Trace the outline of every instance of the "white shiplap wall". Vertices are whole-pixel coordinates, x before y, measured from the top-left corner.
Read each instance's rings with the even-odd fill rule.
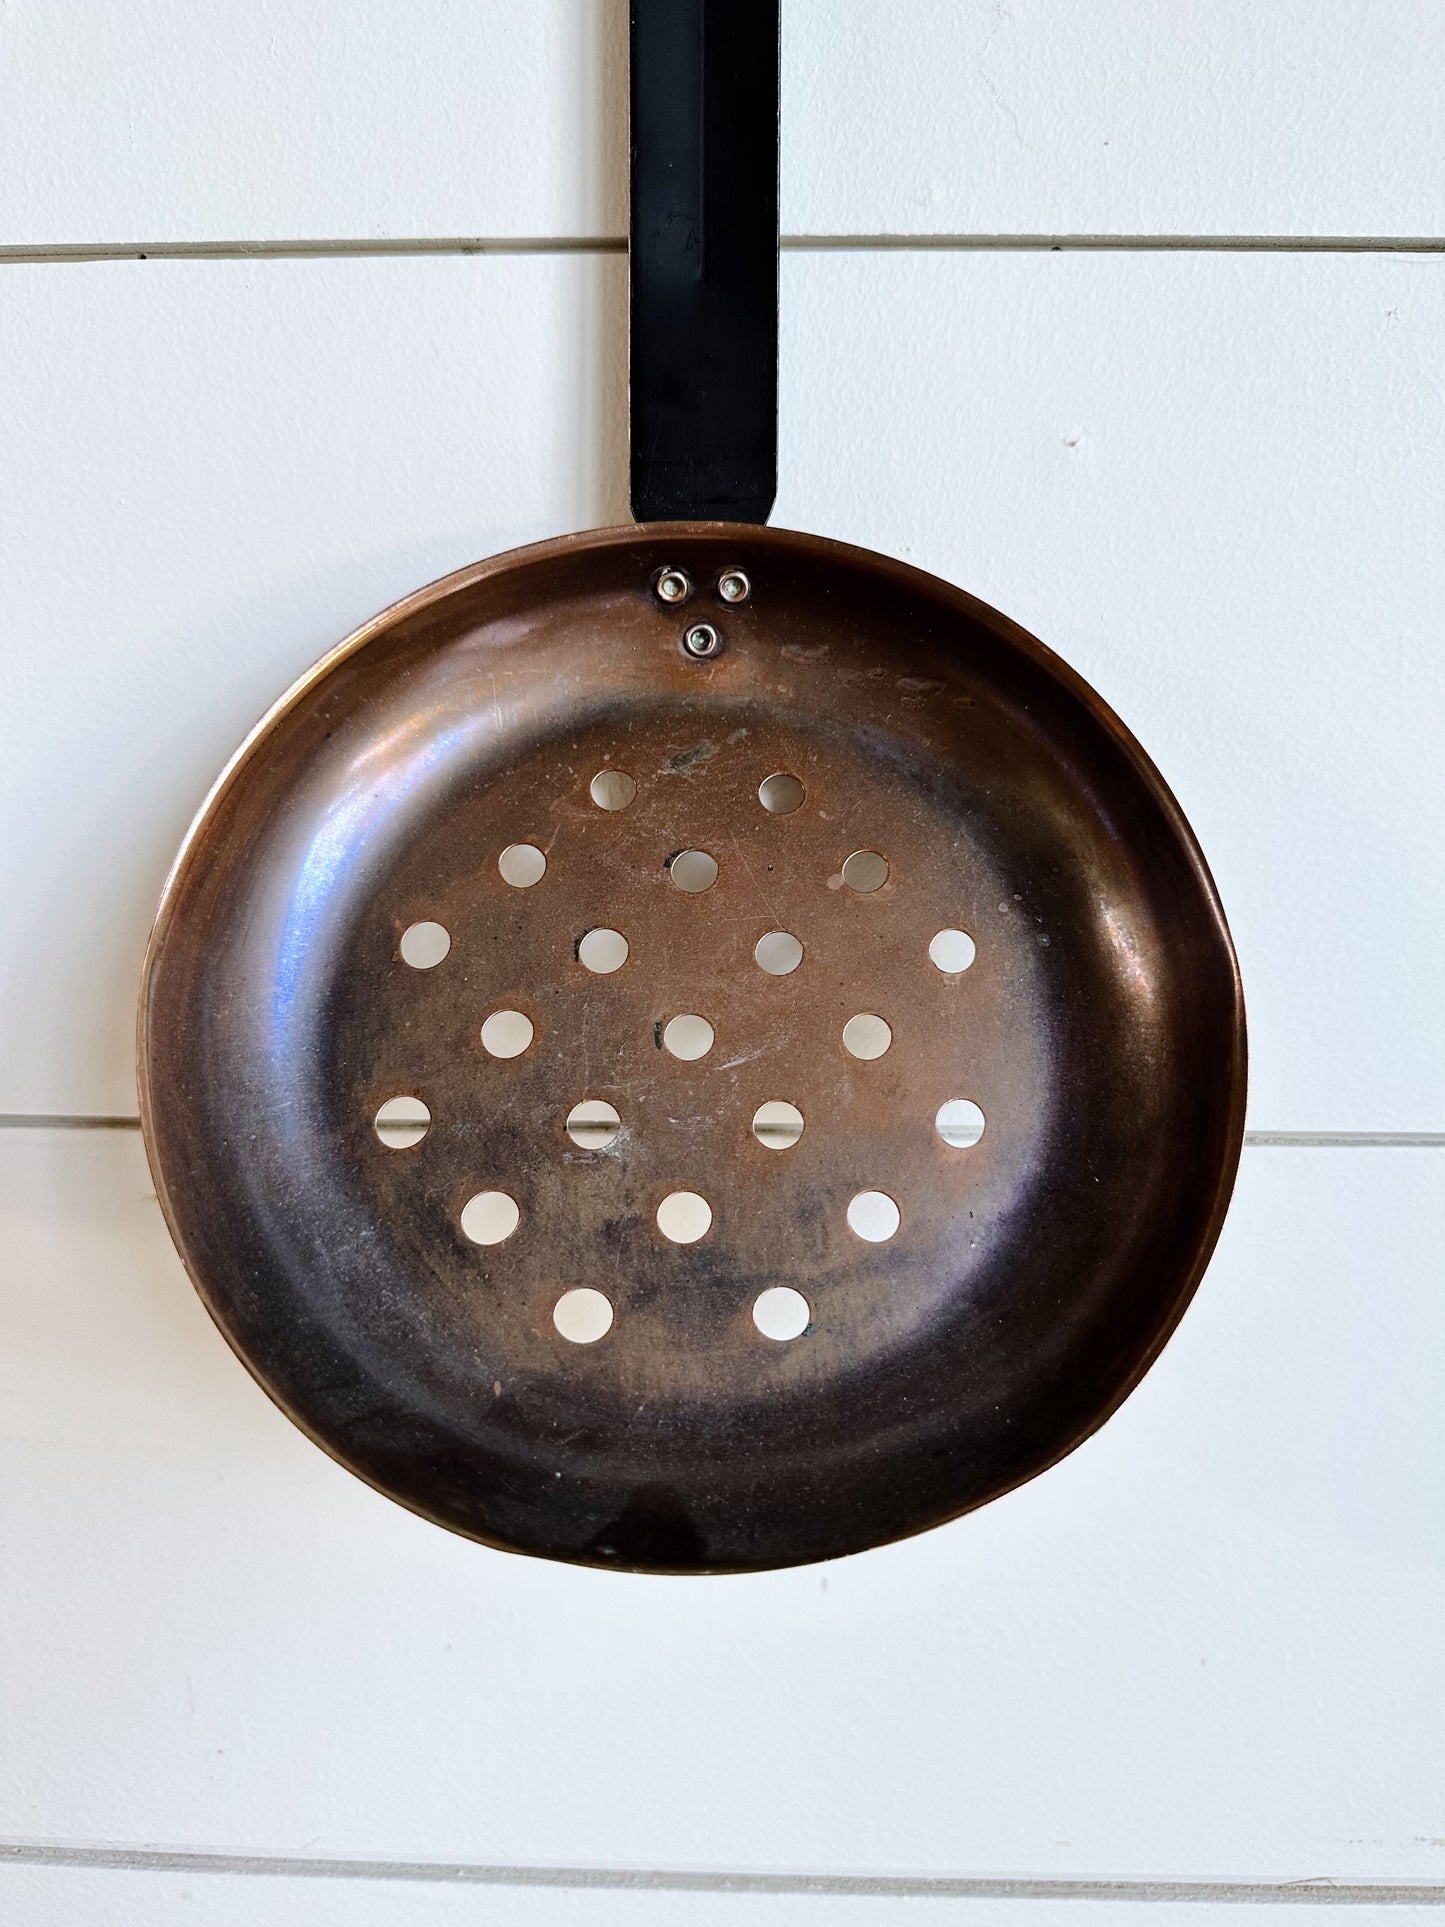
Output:
[[[1253,1027],[1252,1129],[1325,1142],[1251,1147],[1218,1260],[1163,1361],[1107,1430],[1041,1482],[949,1530],[822,1571],[690,1584],[558,1570],[485,1552],[426,1527],[340,1473],[268,1407],[210,1328],[167,1245],[134,1131],[74,1123],[134,1115],[129,1032],[139,954],[160,876],[209,777],[261,708],[327,644],[393,596],[480,553],[625,515],[624,263],[596,244],[624,229],[625,8],[615,0],[327,0],[94,0],[0,9],[0,1112],[32,1121],[0,1132],[0,1831],[0,1917],[20,1922],[587,1921],[1163,1923],[1192,1881],[1191,1926],[1264,1904],[1249,1883],[1325,1878],[1372,1888],[1397,1919],[1443,1896],[1440,1373],[1445,1349],[1444,658],[1445,256],[1445,28],[1425,3],[1093,0],[1079,6],[785,1],[782,477],[776,519],[909,556],[1007,609],[1077,664],[1140,733],[1200,830],[1239,940]],[[377,1872],[435,1860],[471,1868],[465,1888]],[[1110,252],[1000,245],[1016,236],[1117,238]],[[466,255],[461,236],[590,245]],[[728,1890],[736,1874],[776,1877],[777,1892]],[[122,258],[190,248],[258,258]],[[210,1873],[167,1856],[234,1855]]]

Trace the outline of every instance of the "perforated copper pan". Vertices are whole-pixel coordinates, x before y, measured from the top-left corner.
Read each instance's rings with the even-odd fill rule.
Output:
[[[772,1567],[849,1552],[947,1520],[1039,1472],[1091,1433],[1136,1384],[1179,1318],[1214,1246],[1241,1146],[1246,1061],[1241,991],[1226,924],[1199,849],[1159,774],[1108,707],[1041,644],[967,595],[901,564],[807,535],[695,524],[616,530],[550,542],[465,570],[399,604],[341,645],[282,699],[227,769],[191,831],[166,889],[147,964],[140,1037],[142,1120],[161,1202],[192,1278],[232,1346],[279,1405],[335,1457],[382,1491],[441,1524],[499,1546],[588,1563],[679,1571]],[[665,1226],[677,1192],[707,1200],[706,1233],[675,1243]],[[424,1102],[431,1124],[419,1142],[374,1120],[398,1096]],[[703,1017],[714,1035],[703,1056],[675,1056],[667,1028],[677,1016]],[[852,1055],[844,1029],[858,1015],[883,1019],[891,1041],[881,1055]],[[500,1011],[525,1017],[518,1055],[493,1054],[482,1025]],[[802,948],[786,975],[760,966],[757,945],[779,932]],[[573,1122],[586,1100],[616,1110],[617,1132]],[[777,1102],[802,1114],[801,1135],[753,1119]],[[413,948],[424,923],[449,933],[440,963]]]
[[[161,1201],[192,1277],[232,1345],[281,1407],[343,1464],[422,1515],[499,1547],[653,1571],[741,1570],[824,1558],[913,1532],[973,1507],[1046,1467],[1100,1424],[1147,1368],[1194,1290],[1222,1220],[1241,1141],[1245,1064],[1241,992],[1225,922],[1197,846],[1155,769],[1097,696],[1024,632],[952,588],[879,556],[763,527],[776,487],[778,0],[632,0],[631,459],[635,528],[565,539],[482,564],[409,598],[342,645],[283,698],[226,771],[191,832],[167,887],[147,963],[140,1032],[142,1123]]]

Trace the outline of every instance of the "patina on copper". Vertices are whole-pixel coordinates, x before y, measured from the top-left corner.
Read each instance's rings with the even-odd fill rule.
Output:
[[[167,886],[147,963],[140,1026],[141,1115],[159,1194],[189,1272],[228,1340],[276,1402],[344,1465],[425,1517],[497,1546],[586,1563],[671,1572],[761,1569],[852,1552],[950,1519],[1036,1474],[1093,1432],[1143,1375],[1193,1293],[1221,1224],[1241,1144],[1245,1081],[1244,1005],[1226,923],[1198,847],[1160,776],[1105,703],[1038,642],[967,595],[904,565],[817,538],[762,528],[663,524],[564,538],[477,565],[407,599],[339,647],[281,701],[240,752],[198,817]],[[569,1344],[552,1323],[557,1298],[580,1285],[607,1295],[615,1321],[598,1343]],[[503,1244],[473,1245],[458,1225],[467,1198],[493,1188],[517,1200],[521,1223]],[[762,1337],[751,1316],[759,1292],[781,1283],[805,1295],[812,1322],[788,1343]],[[379,1104],[400,1093],[423,1098],[433,1121],[420,1145],[390,1149],[372,1127]],[[713,1226],[696,1244],[668,1243],[655,1211],[675,1189],[707,1197]],[[601,1151],[574,1144],[564,1120],[584,1097],[611,1101],[623,1130]],[[870,1245],[847,1227],[850,1198],[881,1189],[902,1214],[895,1237]],[[511,1060],[485,1053],[479,1027],[498,1008],[528,1015],[534,1043]],[[796,1104],[806,1127],[790,1150],[760,1145],[750,1120],[772,1098]],[[401,932],[422,919],[447,927],[451,950],[429,971],[401,961]],[[972,1147],[946,1145],[933,1118],[950,1098],[976,1101],[988,1123]],[[682,1012],[707,1017],[715,1045],[690,1063],[661,1046],[665,1023]],[[589,974],[577,949],[593,928],[620,930],[630,955],[612,975]],[[847,1053],[841,1031],[858,1012],[883,1016],[893,1044],[870,1062]],[[973,967],[949,977],[929,962],[929,940],[948,927],[976,940]],[[755,944],[773,930],[799,939],[804,960],[785,977],[758,968]],[[666,865],[682,849],[717,859],[712,888],[680,891]],[[516,842],[546,853],[542,880],[513,889],[497,861]],[[630,806],[601,810],[588,788],[603,769],[635,779]],[[842,865],[859,849],[887,859],[882,888],[850,889]],[[757,789],[779,772],[802,781],[802,806],[771,815]],[[670,607],[654,588],[663,567],[685,570],[691,593]],[[690,659],[681,640],[699,622],[719,632],[715,656]],[[725,570],[744,572],[745,602],[718,593]]]

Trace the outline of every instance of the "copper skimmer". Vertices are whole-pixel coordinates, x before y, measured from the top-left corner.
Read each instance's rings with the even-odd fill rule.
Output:
[[[1104,702],[1038,641],[962,592],[891,559],[760,525],[770,390],[753,362],[764,407],[747,423],[745,365],[720,419],[657,382],[634,402],[634,494],[675,492],[699,448],[718,458],[692,492],[705,518],[568,536],[466,569],[400,603],[341,644],[285,695],[234,757],[194,823],[167,884],[146,964],[140,1027],[141,1119],[162,1205],[192,1279],[237,1354],[306,1433],[378,1489],[447,1527],[507,1549],[635,1570],[720,1571],[787,1565],[856,1550],[945,1521],[1038,1473],[1096,1429],[1150,1366],[1201,1277],[1225,1212],[1241,1143],[1245,1084],[1244,1010],[1229,932],[1199,848],[1157,770]],[[679,112],[647,116],[649,32],[701,88],[763,89],[746,184],[752,199],[777,69],[751,67],[677,27],[704,0],[639,0],[633,25],[635,174]],[[673,271],[639,231],[634,179],[634,366],[688,331],[648,279]],[[697,220],[716,223],[727,180],[704,169]],[[704,377],[734,337],[712,309]]]

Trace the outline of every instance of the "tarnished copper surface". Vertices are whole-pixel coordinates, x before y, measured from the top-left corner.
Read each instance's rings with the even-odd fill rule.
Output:
[[[648,1570],[737,1570],[825,1558],[918,1530],[976,1505],[1041,1470],[1092,1431],[1138,1380],[1180,1315],[1213,1246],[1239,1155],[1244,1098],[1244,1013],[1228,932],[1197,846],[1157,773],[1102,702],[1032,638],[963,594],[900,564],[785,531],[689,526],[616,530],[546,544],[469,569],[397,606],[317,665],[253,734],[199,816],[168,885],[148,961],[141,1022],[142,1120],[161,1199],[190,1274],[231,1343],[268,1391],[318,1442],[383,1491],[453,1529],[526,1552]],[[615,1319],[598,1343],[570,1344],[552,1322],[560,1294],[583,1285],[606,1294]],[[490,1189],[515,1198],[521,1222],[502,1244],[473,1245],[459,1227],[467,1199]],[[378,1106],[399,1094],[422,1098],[433,1124],[413,1149],[388,1148],[372,1127]],[[655,1222],[660,1201],[679,1189],[707,1197],[712,1229],[696,1244],[670,1244]],[[784,1343],[760,1335],[751,1307],[777,1284],[807,1298],[808,1330]],[[605,1150],[574,1144],[564,1120],[584,1098],[610,1100],[623,1128]],[[848,1227],[849,1199],[875,1189],[897,1201],[897,1235],[867,1244]],[[495,1010],[524,1012],[535,1038],[519,1057],[489,1056],[479,1030]],[[758,1106],[781,1098],[804,1114],[797,1144],[767,1149],[750,1130]],[[452,948],[435,969],[408,967],[399,940],[423,919],[446,926]],[[987,1127],[968,1149],[943,1142],[934,1115],[956,1097],[979,1104]],[[712,1050],[688,1063],[663,1047],[665,1024],[686,1012],[712,1023]],[[858,1012],[885,1018],[893,1044],[870,1062],[845,1051],[842,1028]],[[622,932],[630,954],[614,974],[590,974],[577,950],[598,927]],[[972,935],[977,960],[951,977],[930,963],[929,940],[947,927]],[[778,930],[804,945],[798,969],[772,977],[753,960],[758,939]],[[683,849],[717,860],[713,887],[685,894],[666,866]],[[541,881],[514,889],[497,865],[514,843],[546,853]],[[628,808],[599,809],[588,786],[605,769],[636,781]],[[757,789],[779,772],[803,783],[799,809],[770,815]],[[887,882],[861,894],[842,875],[859,850],[886,858]],[[687,571],[691,595],[668,607],[652,586],[664,564]],[[691,661],[681,639],[698,622],[719,631],[721,653]],[[725,568],[746,572],[748,600],[729,605],[716,586]]]

